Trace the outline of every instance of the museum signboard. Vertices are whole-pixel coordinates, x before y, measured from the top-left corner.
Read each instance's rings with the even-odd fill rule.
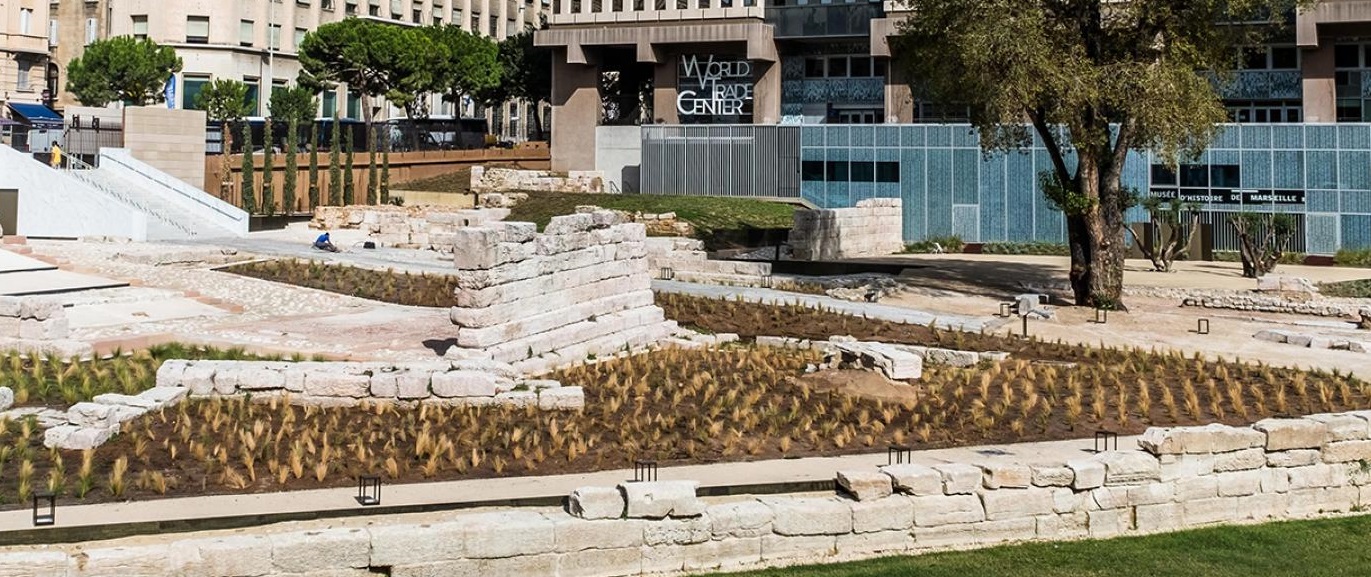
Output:
[[[754,90],[753,66],[750,60],[726,57],[687,54],[681,56],[678,74],[676,106],[680,122],[684,124],[751,124]]]

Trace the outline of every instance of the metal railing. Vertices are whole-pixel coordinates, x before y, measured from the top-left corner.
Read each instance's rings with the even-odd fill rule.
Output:
[[[203,193],[199,195],[188,193],[178,186],[165,182],[162,178],[149,174],[125,161],[118,156],[106,154],[102,156],[105,161],[114,163],[123,168],[138,174],[148,181],[155,183],[174,194],[187,199],[235,222],[239,222],[247,219],[246,213],[237,214],[233,212],[236,207]]]
[[[197,234],[194,229],[147,206],[131,196],[118,190],[97,178],[89,175],[97,168],[74,156],[64,155],[62,158],[61,167],[65,173],[102,192],[118,201],[139,211],[144,214],[193,237]]]

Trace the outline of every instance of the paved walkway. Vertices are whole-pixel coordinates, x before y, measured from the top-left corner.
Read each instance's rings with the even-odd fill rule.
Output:
[[[937,321],[938,326],[979,333],[983,328],[992,328],[1003,322],[993,318],[981,318],[945,313],[932,313],[910,308],[844,300],[826,296],[805,294],[762,288],[704,285],[674,281],[654,280],[652,286],[656,291],[721,299],[740,299],[746,301],[777,305],[798,304],[811,307],[818,307],[855,316],[861,316],[888,321],[924,325]]]
[[[56,527],[90,526],[189,519],[357,509],[355,487],[241,495],[206,496],[90,505],[70,505],[70,499],[58,502]],[[631,470],[614,470],[583,474],[470,480],[383,486],[381,503],[385,506],[429,505],[462,502],[565,496],[580,486],[613,486],[632,478]],[[659,469],[660,480],[698,480],[706,487],[831,480],[839,470],[870,470],[887,462],[886,453],[860,455],[668,467]],[[1061,462],[1090,455],[1092,439],[940,449],[914,452],[913,462],[928,465],[951,462],[996,462],[1040,463]],[[30,509],[0,513],[0,532],[33,529]],[[1118,445],[1121,450],[1135,449],[1137,437],[1119,437]]]

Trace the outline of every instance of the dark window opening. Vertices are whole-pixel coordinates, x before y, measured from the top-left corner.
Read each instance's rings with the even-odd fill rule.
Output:
[[[1219,188],[1236,188],[1240,187],[1239,180],[1240,168],[1236,165],[1211,165],[1210,170],[1211,175],[1210,180],[1211,187]]]
[[[828,161],[826,164],[826,180],[829,182],[845,182],[849,180],[849,167],[847,161]]]
[[[802,181],[818,181],[820,182],[825,180],[825,163],[822,161],[802,161]]]
[[[850,163],[851,179],[852,182],[875,182],[875,165],[871,162],[865,162],[855,161]]]
[[[1209,186],[1209,171],[1205,165],[1198,165],[1188,164],[1180,166],[1180,185],[1184,187],[1199,187],[1204,188]]]
[[[1175,172],[1170,166],[1155,164],[1151,166],[1151,181],[1154,186],[1158,185],[1173,186],[1177,184],[1177,176]]]
[[[898,162],[890,161],[876,162],[876,181],[880,183],[898,183],[900,180],[900,171]]]

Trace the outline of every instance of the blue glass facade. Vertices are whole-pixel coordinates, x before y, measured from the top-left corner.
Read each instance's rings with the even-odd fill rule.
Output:
[[[1050,159],[1038,141],[1026,150],[986,155],[980,151],[978,134],[968,125],[820,125],[801,127],[802,197],[822,207],[848,207],[867,197],[898,197],[904,200],[904,237],[911,241],[938,235],[956,234],[968,242],[1021,241],[1065,241],[1063,216],[1048,206],[1038,186],[1037,173],[1050,168]],[[1342,248],[1371,248],[1371,124],[1229,124],[1202,157],[1181,167],[1155,167],[1151,153],[1130,153],[1124,173],[1124,184],[1140,191],[1179,192],[1187,198],[1203,200],[1206,211],[1279,211],[1302,215],[1305,251],[1324,255]],[[1144,215],[1135,208],[1130,219],[1143,220]]]

